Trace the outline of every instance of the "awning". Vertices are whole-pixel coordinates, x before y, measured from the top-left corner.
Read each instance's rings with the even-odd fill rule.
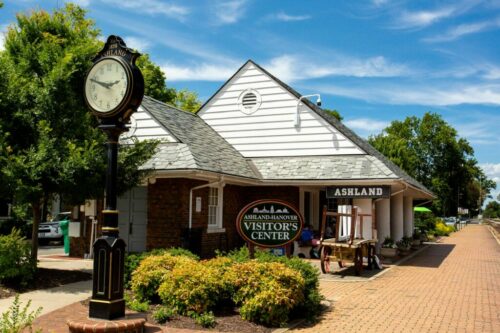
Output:
[[[432,212],[431,210],[425,207],[414,207],[414,211],[417,212]]]

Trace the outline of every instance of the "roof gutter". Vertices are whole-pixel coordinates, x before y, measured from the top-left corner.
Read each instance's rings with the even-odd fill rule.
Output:
[[[219,180],[215,182],[205,184],[194,187],[190,189],[189,200],[189,230],[193,229],[192,228],[192,217],[193,211],[192,213],[193,208],[192,207],[193,195],[193,191],[203,188],[207,187],[218,186],[224,187],[225,185],[224,180],[224,176],[221,176]]]

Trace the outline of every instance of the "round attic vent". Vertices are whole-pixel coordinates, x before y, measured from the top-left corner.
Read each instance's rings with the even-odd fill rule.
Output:
[[[240,96],[238,100],[239,110],[246,114],[250,114],[254,112],[260,107],[261,103],[261,98],[260,94],[256,91],[252,89],[248,89],[244,91],[243,91]]]

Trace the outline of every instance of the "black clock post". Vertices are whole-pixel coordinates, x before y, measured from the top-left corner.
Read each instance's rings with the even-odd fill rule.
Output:
[[[117,199],[117,165],[119,136],[127,130],[126,124],[129,120],[131,114],[136,111],[142,100],[144,92],[144,82],[141,72],[134,64],[139,54],[127,48],[122,39],[117,36],[110,36],[104,47],[94,59],[94,63],[87,76],[85,86],[85,99],[88,107],[100,122],[99,128],[107,134],[107,160],[105,208],[102,212],[102,236],[97,239],[93,245],[94,259],[92,296],[89,307],[89,317],[110,320],[125,316],[125,304],[123,296],[123,279],[125,251],[126,243],[119,237]]]

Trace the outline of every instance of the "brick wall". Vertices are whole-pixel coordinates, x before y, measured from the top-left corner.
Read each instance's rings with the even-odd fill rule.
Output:
[[[213,256],[215,249],[226,251],[243,245],[243,242],[237,233],[235,225],[235,221],[238,213],[245,205],[255,200],[264,199],[280,199],[289,202],[297,207],[299,206],[299,191],[297,187],[249,187],[230,185],[226,185],[224,189],[223,225],[224,233],[207,233],[208,209],[208,187],[193,191],[193,229],[201,229],[201,241],[198,245],[197,252],[203,257]],[[186,246],[182,241],[182,230],[188,228],[189,214],[189,193],[191,188],[205,184],[206,182],[190,179],[158,179],[155,184],[150,184],[148,188],[148,214],[147,237],[147,249]],[[196,197],[202,197],[201,212],[195,212]]]

